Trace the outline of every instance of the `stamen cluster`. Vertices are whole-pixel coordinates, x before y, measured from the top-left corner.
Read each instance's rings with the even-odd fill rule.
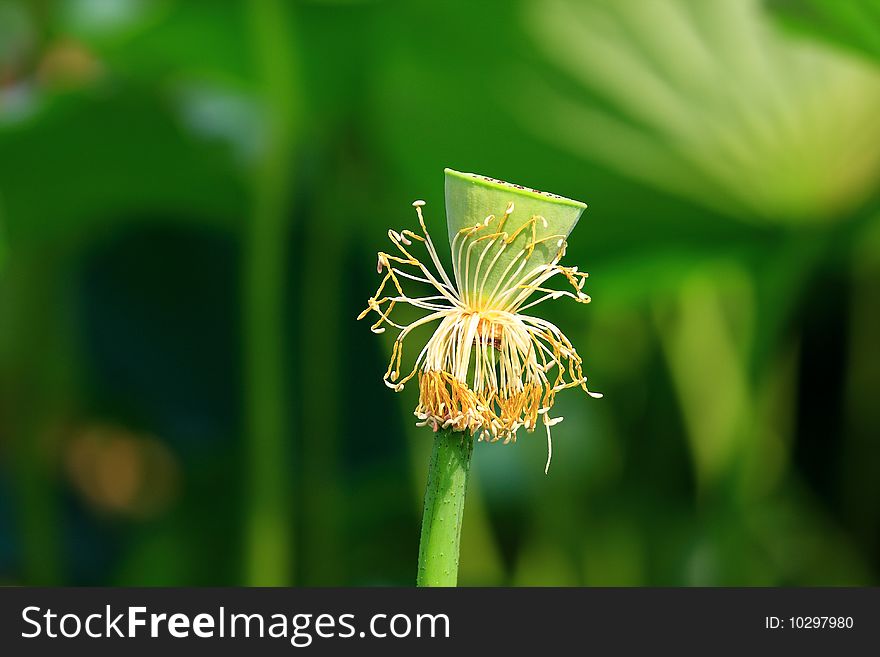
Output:
[[[564,419],[549,416],[557,391],[578,386],[595,398],[602,395],[588,390],[582,370],[582,360],[567,337],[555,325],[543,319],[521,313],[547,300],[567,296],[582,304],[591,300],[582,290],[588,274],[559,264],[567,246],[565,235],[537,236],[538,224],[547,229],[547,222],[536,214],[512,231],[506,229],[516,206],[511,202],[501,217],[487,216],[483,222],[461,229],[452,239],[453,278],[449,277],[438,256],[422,215],[423,200],[414,203],[422,233],[389,230],[388,235],[398,254],[379,252],[377,271],[386,274],[359,319],[374,311],[379,317],[370,329],[375,333],[384,332],[386,324],[399,330],[383,381],[396,392],[417,375],[420,393],[415,413],[419,426],[467,431],[481,440],[511,442],[520,427],[533,432],[540,420],[546,428],[548,444],[547,471],[552,455],[550,428]],[[414,329],[432,322],[440,322],[407,375],[402,376],[401,366],[404,340]],[[407,325],[398,324],[389,317],[398,302],[429,312]],[[401,278],[428,284],[437,294],[412,298],[404,292]],[[415,241],[422,244],[436,271],[432,271],[410,252]],[[539,244],[556,250],[550,263],[531,261]],[[552,289],[544,286],[551,278],[562,275],[573,290]],[[513,244],[523,232],[528,237],[521,249]]]

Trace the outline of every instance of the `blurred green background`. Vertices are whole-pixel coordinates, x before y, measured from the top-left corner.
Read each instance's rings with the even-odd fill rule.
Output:
[[[583,200],[590,206],[573,234],[565,261],[590,272],[590,307],[560,302],[542,307],[578,346],[600,402],[571,391],[559,395],[553,467],[544,477],[545,439],[523,433],[515,446],[478,444],[466,512],[459,583],[466,585],[877,585],[880,562],[880,8],[879,0],[690,0],[348,1],[0,0],[0,583],[12,584],[137,585],[409,585],[414,583],[421,505],[431,433],[414,427],[415,388],[395,396],[381,382],[393,335],[375,336],[355,318],[376,286],[375,257],[389,227],[413,227],[412,200],[424,197],[429,227],[443,236],[443,166],[480,173]]]

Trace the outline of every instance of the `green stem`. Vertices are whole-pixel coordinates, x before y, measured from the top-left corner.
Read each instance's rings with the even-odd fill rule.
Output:
[[[344,487],[340,465],[343,461],[340,439],[344,434],[342,420],[344,413],[337,390],[338,383],[331,377],[314,376],[317,371],[342,371],[344,366],[338,345],[346,340],[339,330],[343,325],[343,295],[327,294],[327,290],[344,290],[344,271],[338,263],[344,261],[346,233],[330,229],[340,202],[340,190],[327,186],[307,230],[303,269],[314,281],[322,281],[323,285],[305,285],[300,296],[300,315],[312,319],[301,326],[300,379],[301,419],[300,453],[303,465],[299,508],[302,518],[300,526],[306,528],[300,539],[300,586],[320,586],[345,580],[347,563],[340,520],[344,517]]]
[[[16,497],[23,557],[21,581],[28,585],[58,585],[63,583],[60,507],[61,492],[58,479],[60,444],[63,428],[70,420],[70,408],[75,399],[77,364],[72,341],[71,312],[64,295],[68,263],[63,254],[44,248],[39,254],[25,251],[11,255],[0,293],[4,307],[9,309],[0,343],[0,359],[3,375],[0,379],[0,393],[9,403],[5,410],[8,416],[11,479]]]
[[[290,584],[293,560],[292,512],[290,497],[289,421],[285,391],[283,310],[289,182],[292,174],[291,155],[293,151],[297,109],[293,94],[296,84],[293,54],[290,49],[289,19],[281,0],[261,0],[248,4],[257,73],[262,85],[262,98],[265,104],[266,145],[254,171],[252,211],[246,232],[243,271],[243,288],[247,473],[248,495],[245,570],[246,583],[257,586]]]
[[[474,441],[467,433],[441,430],[436,435],[429,466],[428,478],[425,495],[419,554],[417,586],[451,587],[457,585],[461,528],[467,484]]]

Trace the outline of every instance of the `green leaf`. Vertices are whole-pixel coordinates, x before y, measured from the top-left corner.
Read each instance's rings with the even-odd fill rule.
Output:
[[[868,56],[876,62],[880,62],[880,0],[767,0],[767,6],[785,26]]]
[[[117,74],[148,80],[172,80],[192,78],[222,82],[241,87],[252,84],[253,76],[246,30],[242,29],[246,5],[239,0],[223,3],[170,2],[166,0],[152,3],[132,2],[114,4],[112,11],[106,8],[106,3],[82,2],[68,3],[53,15],[55,29],[84,43]],[[107,14],[119,13],[109,25]]]
[[[787,38],[772,28],[760,0],[715,0],[711,2],[618,0],[614,2],[580,2],[576,0],[547,0],[525,4],[524,20],[534,44],[559,75],[536,72],[527,80],[517,77],[531,92],[519,102],[508,104],[527,130],[552,144],[656,187],[742,220],[794,224],[825,222],[846,217],[872,194],[880,167],[880,154],[873,146],[880,138],[880,75],[840,52]]]
[[[4,234],[11,249],[53,241],[85,241],[122,221],[149,220],[158,216],[167,221],[170,210],[174,217],[199,222],[222,222],[231,226],[246,201],[241,182],[241,174],[225,146],[195,139],[182,130],[171,106],[156,94],[141,88],[126,87],[103,95],[86,93],[41,96],[37,113],[20,122],[5,124],[0,131],[0,200],[3,212]]]

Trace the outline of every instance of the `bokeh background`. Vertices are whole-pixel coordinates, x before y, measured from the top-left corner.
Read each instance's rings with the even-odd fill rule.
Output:
[[[138,585],[408,585],[414,582],[421,505],[431,433],[413,426],[414,388],[395,396],[381,382],[393,335],[376,336],[354,319],[375,287],[375,257],[388,229],[413,225],[412,200],[425,198],[429,227],[443,236],[443,166],[477,172],[583,200],[590,205],[573,235],[566,260],[590,272],[591,306],[560,302],[542,307],[579,347],[600,402],[570,390],[560,395],[553,468],[544,476],[545,439],[523,433],[515,446],[478,444],[465,519],[460,582],[466,585],[877,585],[880,564],[880,1],[869,0],[620,0],[366,1],[0,0],[0,582],[11,584]]]

